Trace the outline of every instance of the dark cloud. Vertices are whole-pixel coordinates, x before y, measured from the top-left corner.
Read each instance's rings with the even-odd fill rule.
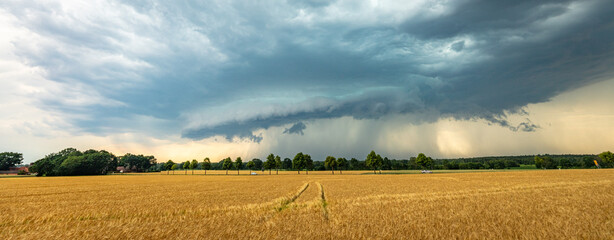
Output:
[[[306,111],[297,111],[280,115],[263,118],[254,117],[247,120],[232,120],[228,121],[208,127],[199,127],[188,129],[183,132],[184,137],[195,139],[199,139],[211,137],[219,135],[223,135],[230,139],[233,137],[248,138],[252,138],[251,132],[257,129],[266,129],[276,126],[281,126],[298,122],[308,119],[324,119],[337,118],[347,116],[352,116],[358,119],[376,119],[391,114],[417,113],[424,109],[421,103],[413,102],[412,98],[407,97],[409,93],[402,90],[389,91],[391,90],[369,91],[367,92],[347,99],[335,100],[329,104]],[[438,118],[436,117],[427,120],[432,122]]]
[[[526,118],[524,122],[519,123],[518,125],[514,126],[509,121],[505,119],[505,115],[496,115],[491,116],[487,116],[481,117],[486,120],[491,124],[496,124],[500,126],[505,127],[515,132],[519,131],[526,132],[533,132],[542,127],[540,127],[540,126],[533,123],[532,123],[530,119]]]
[[[532,123],[531,122],[528,118],[527,121],[528,122],[523,122],[518,125],[518,126],[513,129],[514,131],[518,131],[518,130],[526,132],[532,132],[537,131],[535,130],[541,127],[537,125]]]
[[[300,122],[293,124],[290,128],[286,128],[283,133],[286,134],[295,134],[304,135],[303,129],[304,130],[306,129],[306,125],[302,122]]]
[[[275,1],[250,4],[230,2],[219,4],[136,1],[90,12],[91,19],[82,19],[54,4],[39,6],[33,2],[0,4],[18,19],[21,26],[38,35],[41,42],[30,41],[16,42],[18,53],[28,64],[44,69],[49,80],[72,86],[81,86],[102,98],[122,104],[108,105],[71,105],[69,101],[40,100],[41,107],[53,107],[64,113],[88,115],[89,119],[72,119],[76,125],[91,132],[102,133],[126,128],[117,119],[131,120],[139,115],[161,120],[160,126],[182,132],[183,137],[194,139],[223,136],[229,139],[236,137],[260,141],[263,137],[254,135],[255,130],[294,124],[286,133],[302,133],[305,127],[302,121],[351,116],[358,119],[375,119],[388,115],[412,115],[411,122],[431,122],[443,117],[462,119],[480,119],[517,131],[534,131],[540,127],[530,122],[512,123],[507,120],[507,113],[523,113],[522,107],[532,103],[544,102],[563,92],[612,77],[614,61],[614,6],[605,1],[470,1],[448,6],[450,12],[428,17],[398,11],[396,15],[408,14],[405,19],[390,21],[383,17],[352,19],[353,15],[376,14],[372,8],[347,10],[335,2],[312,1],[283,4]],[[269,111],[281,105],[283,111]],[[327,99],[323,103],[312,99]]]
[[[474,0],[465,2],[454,7],[451,13],[440,17],[421,20],[411,19],[400,25],[402,29],[413,36],[428,39],[444,39],[467,34],[480,34],[521,30],[532,25],[540,22],[552,17],[559,16],[570,10],[568,8],[571,1],[496,1],[498,2],[489,1]]]

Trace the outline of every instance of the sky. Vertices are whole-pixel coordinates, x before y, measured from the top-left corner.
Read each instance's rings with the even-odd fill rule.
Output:
[[[82,149],[104,149],[119,155],[127,153],[154,155],[159,161],[233,157],[263,158],[271,152],[290,159],[298,152],[308,153],[317,161],[328,155],[362,159],[372,150],[390,158],[407,159],[421,152],[437,158],[558,153],[597,153],[614,149],[614,6],[607,0],[598,1],[341,1],[144,1],[3,0],[0,7],[0,151],[22,152],[27,163],[68,147]]]

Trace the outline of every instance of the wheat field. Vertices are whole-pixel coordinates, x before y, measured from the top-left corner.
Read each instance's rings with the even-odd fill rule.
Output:
[[[209,171],[207,176],[200,171],[186,175],[180,170],[173,175],[164,173],[102,176],[26,178],[0,178],[0,239],[246,239],[450,239],[614,239],[614,170],[605,169],[593,170],[563,170],[387,175],[362,175],[360,171],[332,175],[328,172],[308,173],[282,172],[278,175],[248,175],[246,170],[238,177],[232,170],[227,177],[224,172]]]

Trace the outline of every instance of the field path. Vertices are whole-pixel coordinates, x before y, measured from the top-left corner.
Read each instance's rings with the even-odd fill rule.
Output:
[[[329,214],[327,208],[328,203],[327,203],[325,194],[324,189],[321,183],[317,182],[318,187],[319,185],[320,195],[320,199],[323,215],[324,219],[327,220],[329,219]]]
[[[281,212],[289,208],[294,207],[295,201],[301,197],[305,191],[309,188],[310,184],[311,183],[307,182],[303,185],[294,193],[284,197],[278,198],[272,201],[274,207],[274,211],[265,211],[264,215],[260,219],[265,222],[265,225],[271,225],[274,218]],[[269,205],[268,203],[264,203],[260,206],[265,206]]]
[[[309,183],[305,183],[297,192],[289,197],[281,197],[283,198],[279,199],[280,203],[279,207],[276,209],[279,211],[281,211],[287,208],[288,206],[289,205],[293,203],[306,191],[310,184]]]

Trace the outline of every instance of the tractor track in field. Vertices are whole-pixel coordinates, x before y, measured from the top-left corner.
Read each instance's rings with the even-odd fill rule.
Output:
[[[319,186],[320,194],[320,202],[324,219],[327,220],[329,220],[329,214],[327,208],[328,203],[327,203],[325,194],[324,189],[321,183],[317,182],[315,183]]]
[[[322,218],[326,221],[330,220],[329,219],[329,214],[327,206],[328,204],[325,191],[323,185],[318,182],[313,183],[306,183],[293,195],[289,197],[283,197],[277,200],[277,204],[275,204],[275,211],[265,214],[262,218],[266,225],[270,225],[274,222],[273,219],[279,214],[286,209],[291,208],[299,208],[301,209],[307,207],[307,208],[314,207],[321,209]],[[318,193],[316,198],[307,202],[299,203],[296,202],[310,186],[310,185],[317,185]]]
[[[308,188],[310,184],[311,183],[307,182],[298,189],[296,193],[289,196],[279,198],[272,201],[274,207],[274,211],[269,213],[262,216],[261,220],[265,222],[268,225],[271,221],[274,216],[286,209],[300,197]]]
[[[280,204],[277,208],[276,210],[279,211],[281,211],[285,209],[291,204],[297,200],[302,194],[302,193],[306,191],[310,184],[309,183],[305,183],[296,193],[297,194],[292,195],[290,198],[284,197],[280,199]]]

